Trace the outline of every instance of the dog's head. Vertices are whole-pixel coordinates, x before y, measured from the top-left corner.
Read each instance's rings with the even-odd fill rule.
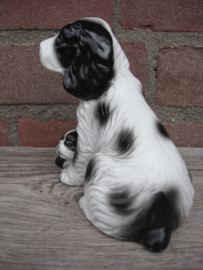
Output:
[[[58,143],[57,142],[56,148],[56,152],[58,156],[55,160],[56,165],[60,167],[63,167],[65,162],[68,161],[72,160],[76,151],[76,147],[77,143],[78,135],[75,129],[70,131],[66,132]]]
[[[107,29],[105,24],[102,25],[103,20],[93,20],[89,19],[81,19],[63,27],[58,35],[44,41],[40,44],[40,59],[43,66],[48,69],[57,72],[64,73],[64,78],[63,83],[66,90],[76,97],[85,100],[96,99],[100,96],[107,90],[109,83],[112,79],[114,74],[114,55],[112,34]]]

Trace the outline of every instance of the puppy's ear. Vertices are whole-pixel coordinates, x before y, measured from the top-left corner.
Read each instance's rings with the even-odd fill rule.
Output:
[[[113,69],[114,64],[112,38],[108,31],[102,26],[91,22],[80,20],[64,28],[63,35],[64,39],[68,46],[70,56],[67,60],[66,67],[66,71],[64,77],[64,88],[70,93],[76,97],[85,100],[96,99],[102,95],[108,88],[110,80],[112,79],[114,74]]]

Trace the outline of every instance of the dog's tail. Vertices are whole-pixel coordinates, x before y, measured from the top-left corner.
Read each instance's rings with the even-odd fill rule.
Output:
[[[176,209],[175,204],[177,200],[176,192],[174,191],[169,193],[159,192],[154,195],[153,199],[148,207],[142,210],[136,217],[134,221],[123,230],[121,239],[136,242],[144,246],[149,250],[155,252],[160,252],[164,250],[168,245],[170,241],[173,230],[179,226],[179,216]]]
[[[129,237],[133,240],[139,243],[144,246],[151,251],[156,252],[160,252],[164,250],[168,245],[170,241],[173,230],[177,228],[179,224],[178,217],[174,204],[176,200],[176,194],[174,191],[167,194],[165,194],[162,192],[158,192],[155,196],[153,201],[151,205],[147,211],[144,216],[144,226],[137,231],[136,229],[136,234],[133,235],[133,230],[131,236]]]

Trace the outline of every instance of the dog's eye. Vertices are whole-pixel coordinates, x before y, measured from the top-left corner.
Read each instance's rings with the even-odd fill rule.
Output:
[[[73,143],[72,141],[66,141],[64,142],[65,146],[70,147],[74,144]]]

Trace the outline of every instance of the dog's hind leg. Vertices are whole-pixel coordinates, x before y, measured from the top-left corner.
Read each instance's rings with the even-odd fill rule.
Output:
[[[133,232],[129,240],[133,240],[143,245],[151,251],[156,252],[160,252],[164,250],[168,245],[173,231],[177,226],[177,221],[178,223],[177,216],[175,210],[170,201],[167,197],[163,192],[156,193],[155,199],[147,213],[145,224],[137,233],[136,231],[135,239],[133,239]]]

